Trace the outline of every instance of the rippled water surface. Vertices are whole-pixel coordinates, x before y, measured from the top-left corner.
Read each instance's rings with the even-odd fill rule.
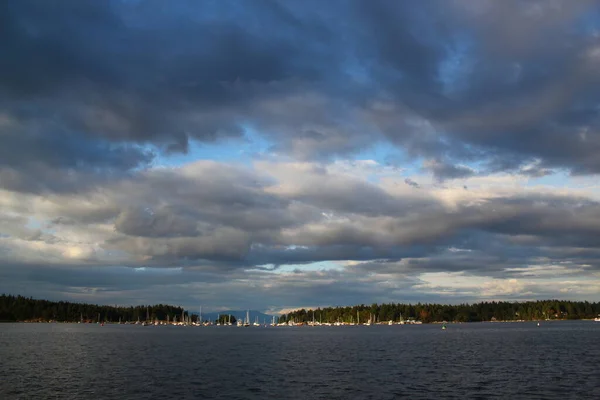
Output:
[[[533,323],[491,323],[451,325],[444,331],[437,325],[412,326],[248,328],[226,327],[145,327],[132,325],[24,324],[0,324],[0,399],[175,399],[208,398],[253,399],[462,399],[466,398],[545,399],[600,399],[600,323],[589,321],[547,322],[538,327]]]

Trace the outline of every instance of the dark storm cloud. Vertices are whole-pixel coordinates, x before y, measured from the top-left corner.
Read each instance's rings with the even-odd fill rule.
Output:
[[[147,1],[134,3],[115,1],[104,2],[70,1],[51,3],[32,1],[4,3],[2,39],[6,45],[0,85],[5,96],[4,100],[15,109],[15,114],[31,120],[35,115],[27,113],[32,105],[44,105],[51,109],[37,110],[42,115],[53,115],[64,128],[86,134],[105,137],[119,141],[132,140],[138,141],[155,140],[184,146],[187,135],[210,141],[223,134],[240,135],[239,127],[231,129],[221,121],[211,119],[207,112],[218,112],[220,107],[249,100],[229,85],[239,82],[267,83],[292,78],[318,79],[318,62],[306,62],[303,58],[315,53],[313,49],[319,42],[328,40],[328,32],[320,21],[300,21],[282,7],[270,2],[256,2],[249,8],[238,2],[199,3],[181,2],[171,7],[165,7],[159,2]],[[304,44],[296,43],[293,36],[299,32],[303,34]],[[328,52],[321,52],[320,62],[327,62]]]
[[[599,26],[597,3],[497,2],[484,3],[424,1],[418,5],[401,2],[371,1],[333,2],[298,5],[275,1],[243,2],[179,2],[171,7],[155,1],[116,2],[70,1],[55,3],[35,1],[9,1],[2,4],[0,40],[4,48],[0,71],[0,103],[3,119],[19,126],[20,135],[2,135],[3,148],[17,149],[27,145],[39,163],[53,165],[61,171],[69,165],[81,163],[102,168],[127,169],[149,162],[153,155],[131,144],[155,144],[160,152],[187,151],[190,138],[206,141],[243,136],[243,125],[256,126],[273,141],[276,149],[305,159],[353,152],[383,137],[406,149],[410,155],[449,160],[446,168],[433,171],[441,178],[464,177],[469,171],[452,164],[482,160],[489,170],[517,170],[537,158],[541,172],[564,167],[578,174],[600,172],[598,122],[594,106],[598,100],[600,52],[594,32]],[[26,168],[31,160],[6,157],[5,167]],[[16,129],[3,124],[1,130],[11,132]],[[45,150],[48,140],[56,151]]]
[[[51,128],[46,132],[33,132],[15,128],[3,132],[0,125],[0,134],[2,145],[0,149],[0,180],[2,188],[23,192],[75,192],[81,190],[87,190],[115,178],[119,179],[126,176],[125,171],[148,164],[155,156],[152,152],[133,145],[112,144],[102,140],[90,139],[74,134],[52,134]]]
[[[154,144],[164,152],[187,152],[190,138],[211,142],[222,137],[241,137],[249,102],[281,92],[280,87],[269,88],[269,83],[288,80],[315,81],[321,78],[320,63],[335,69],[331,51],[318,50],[318,42],[327,43],[329,34],[324,24],[317,21],[302,21],[281,6],[268,2],[257,2],[248,8],[237,2],[201,3],[182,3],[167,8],[159,2],[107,2],[69,1],[54,3],[31,1],[11,1],[2,3],[0,41],[4,50],[0,70],[0,124],[3,172],[10,188],[26,190],[19,181],[33,179],[48,166],[65,175],[67,169],[90,166],[97,175],[109,170],[127,170],[147,163],[153,159],[153,153],[134,145]],[[52,181],[50,175],[37,180]],[[300,42],[295,37],[299,31],[303,38]]]

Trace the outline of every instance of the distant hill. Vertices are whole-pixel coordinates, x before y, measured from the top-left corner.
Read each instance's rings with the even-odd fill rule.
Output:
[[[237,319],[245,320],[247,311],[245,310],[224,310],[226,311],[214,312],[202,312],[202,319],[215,321],[219,315],[227,315],[229,314],[233,316]],[[258,322],[262,324],[265,322],[271,324],[273,316],[254,310],[250,310],[249,313],[251,323],[255,322],[258,316]],[[192,314],[198,315],[197,311],[192,311]],[[275,316],[275,321],[277,321],[278,316]]]

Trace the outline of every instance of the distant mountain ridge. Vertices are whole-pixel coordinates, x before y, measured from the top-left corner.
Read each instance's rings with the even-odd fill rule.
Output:
[[[247,310],[223,310],[225,311],[213,312],[202,312],[202,319],[215,321],[219,315],[231,315],[237,319],[245,320],[246,316]],[[250,310],[249,313],[251,323],[255,322],[258,316],[258,323],[271,323],[274,315],[270,315],[254,310]],[[200,313],[197,311],[191,311],[192,314],[197,315]],[[277,321],[278,316],[275,316],[275,321]]]

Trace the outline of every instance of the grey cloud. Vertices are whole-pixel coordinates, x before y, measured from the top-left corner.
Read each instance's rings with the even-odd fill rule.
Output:
[[[219,261],[236,261],[244,258],[248,252],[251,244],[249,235],[244,232],[228,228],[217,228],[208,234],[192,237],[170,238],[117,238],[109,239],[105,245],[107,249],[114,249],[124,251],[128,253],[150,259],[155,264],[162,261],[176,260],[182,262],[189,260],[205,259]]]
[[[196,223],[192,220],[186,218],[164,209],[160,209],[155,211],[150,209],[143,210],[139,209],[129,209],[121,212],[115,222],[115,229],[120,232],[133,236],[150,237],[190,236],[194,236],[198,234]]]
[[[424,168],[432,173],[435,179],[439,181],[443,181],[447,179],[454,179],[467,178],[471,176],[475,175],[476,172],[472,169],[468,167],[460,165],[454,165],[441,161],[435,160],[431,160],[424,163]]]
[[[47,243],[55,243],[60,240],[53,235],[45,232],[38,228],[31,228],[27,226],[28,220],[27,218],[21,216],[7,215],[0,214],[0,235],[10,238],[11,237],[15,237],[27,241],[43,241]]]
[[[514,248],[516,263],[541,254],[539,248],[554,246],[562,242],[570,247],[596,247],[600,215],[600,205],[590,199],[555,195],[530,195],[499,197],[473,203],[462,204],[450,211],[431,198],[409,198],[392,196],[375,185],[322,172],[301,175],[305,185],[296,186],[295,191],[276,194],[270,190],[278,184],[261,174],[210,162],[202,162],[178,170],[153,170],[139,173],[136,179],[119,181],[93,192],[70,197],[47,197],[48,229],[77,230],[85,226],[90,234],[98,235],[103,250],[123,252],[134,257],[128,265],[176,266],[195,261],[208,265],[212,262],[224,269],[246,268],[254,265],[306,263],[329,260],[358,260],[420,258],[430,256],[450,247],[478,249],[487,254],[507,254]],[[110,224],[115,227],[112,233],[92,224]],[[526,234],[530,243],[517,244],[514,240]],[[31,232],[21,237],[41,238],[42,232]],[[480,270],[488,272],[491,265],[484,261]],[[280,178],[295,180],[294,175]],[[486,237],[483,242],[474,239]]]
[[[421,187],[420,186],[417,182],[413,181],[411,178],[407,178],[403,181],[408,185],[417,188]]]
[[[299,231],[293,236],[296,244],[311,246],[331,246],[336,243],[358,248],[365,246],[369,249],[368,258],[359,257],[355,259],[400,258],[410,257],[407,252],[397,251],[387,252],[394,247],[389,246],[410,245],[413,250],[417,249],[416,245],[428,245],[422,254],[433,253],[450,246],[478,250],[484,255],[496,257],[495,265],[519,265],[547,253],[540,246],[553,247],[562,244],[569,247],[597,247],[597,228],[600,217],[600,204],[583,199],[560,196],[532,196],[495,199],[479,205],[462,206],[458,211],[449,212],[432,210],[424,212],[415,219],[399,219],[391,221],[372,219],[367,223],[340,223],[316,232]],[[494,270],[489,260],[482,259],[478,266],[476,253],[469,253],[472,262],[461,261],[464,269],[478,269],[484,273]],[[517,245],[511,239],[518,235],[531,235],[536,239],[529,244]],[[453,269],[447,259],[439,263],[440,268]],[[308,252],[308,250],[297,249],[288,254]],[[355,251],[345,250],[353,256],[360,254]]]
[[[519,173],[528,176],[537,178],[552,175],[555,171],[550,169],[541,167],[538,165],[530,165],[522,167],[519,171]]]
[[[364,261],[375,259],[397,260],[407,257],[419,257],[436,252],[436,245],[392,246],[376,246],[348,244],[343,244],[327,243],[323,240],[324,243],[318,245],[306,246],[254,246],[246,261],[251,265],[266,265],[270,264],[278,267],[288,264],[307,264],[326,260],[331,261],[358,260]],[[344,242],[344,238],[340,238],[340,242]]]
[[[412,208],[416,206],[416,200],[395,198],[384,191],[375,186],[357,181],[344,180],[340,178],[329,179],[325,178],[320,181],[315,181],[293,197],[301,201],[304,201],[325,210],[331,210],[335,212],[348,213],[356,213],[362,215],[401,215],[407,213]]]

